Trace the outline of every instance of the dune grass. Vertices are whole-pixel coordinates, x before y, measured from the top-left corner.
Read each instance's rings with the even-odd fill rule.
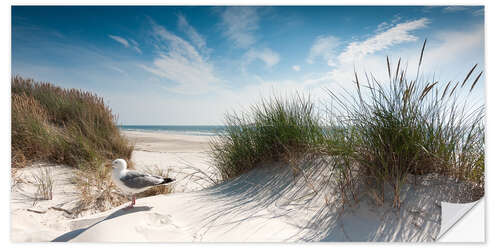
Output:
[[[402,70],[400,58],[394,68],[387,57],[388,74],[390,81],[381,83],[373,77],[366,77],[364,88],[355,72],[356,93],[343,95],[330,91],[334,104],[332,125],[341,128],[343,140],[335,139],[333,155],[343,155],[349,161],[342,167],[361,172],[363,182],[374,184],[379,199],[384,200],[384,187],[388,184],[394,193],[393,206],[400,207],[400,192],[409,174],[416,175],[437,173],[473,182],[484,189],[484,105],[471,105],[467,99],[483,72],[476,75],[475,80],[468,81],[473,73],[477,65],[472,68],[463,81],[444,84],[438,81],[425,81],[418,78],[418,73],[415,79],[408,79],[406,71]],[[425,42],[421,54],[418,72],[424,51]],[[334,133],[330,138],[339,138]]]
[[[124,197],[111,180],[111,175],[110,173],[112,169],[109,165],[104,162],[91,169],[78,169],[74,175],[72,181],[75,186],[79,196],[77,204],[71,212],[75,216],[77,216],[83,212],[88,210],[103,211],[122,204],[128,201],[127,197]]]
[[[40,83],[33,80],[16,76],[11,79],[12,120],[11,161],[14,168],[23,167],[37,161],[59,164],[64,164],[75,168],[77,172],[73,181],[79,193],[78,205],[73,212],[77,214],[88,209],[96,209],[102,211],[126,201],[115,189],[110,179],[109,174],[110,167],[104,167],[108,161],[118,158],[130,159],[133,148],[124,137],[122,137],[116,124],[116,118],[105,104],[102,98],[92,93],[75,89],[64,89],[48,83]],[[50,180],[48,173],[43,173],[37,179],[41,197],[50,198],[53,184]]]
[[[243,114],[227,114],[226,119],[226,130],[210,142],[210,150],[214,165],[218,170],[222,180],[230,179],[254,168],[258,165],[267,162],[288,161],[290,157],[299,155],[321,144],[323,139],[323,131],[319,123],[320,119],[310,99],[297,95],[290,99],[275,97],[261,100],[259,104],[252,106],[249,113]]]
[[[169,184],[171,185],[161,185],[153,187],[145,191],[138,194],[137,195],[138,198],[142,197],[146,197],[158,195],[163,194],[168,194],[173,192],[173,184]],[[162,169],[158,167],[151,167],[144,169],[143,172],[156,176],[160,176],[165,178],[169,177],[169,170]]]
[[[53,171],[51,167],[44,167],[46,168],[41,168],[37,170],[37,172],[32,175],[33,179],[37,189],[35,195],[35,202],[38,200],[53,200],[54,178]]]
[[[12,166],[23,166],[33,161],[43,161],[66,164],[75,167],[91,167],[106,159],[124,158],[129,159],[133,149],[123,137],[119,134],[119,130],[115,124],[116,118],[104,103],[103,99],[89,92],[73,89],[64,89],[48,83],[40,83],[33,80],[16,76],[11,79],[12,101],[12,145]]]
[[[249,113],[226,115],[226,131],[211,142],[211,156],[223,180],[233,178],[266,162],[289,162],[290,157],[300,157],[307,153],[328,159],[328,166],[336,172],[336,180],[344,199],[357,199],[360,193],[368,191],[380,203],[384,202],[387,186],[394,194],[393,207],[400,207],[400,192],[409,175],[418,175],[435,173],[474,183],[483,195],[484,189],[484,105],[473,105],[468,98],[482,74],[475,72],[477,65],[468,72],[464,80],[457,82],[424,81],[419,75],[425,49],[425,41],[422,49],[415,79],[410,79],[399,58],[397,65],[392,65],[387,57],[386,65],[389,80],[379,82],[375,77],[366,75],[366,82],[360,81],[355,71],[354,91],[328,91],[332,101],[321,114],[309,99],[299,97],[285,98],[271,98],[251,107]],[[360,184],[372,189],[359,191]],[[327,122],[319,117],[331,117]]]

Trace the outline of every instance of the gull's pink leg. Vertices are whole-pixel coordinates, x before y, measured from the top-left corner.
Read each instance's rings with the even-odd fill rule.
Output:
[[[126,209],[133,208],[134,207],[136,198],[134,194],[132,197],[132,199],[131,204],[128,206],[124,208]]]

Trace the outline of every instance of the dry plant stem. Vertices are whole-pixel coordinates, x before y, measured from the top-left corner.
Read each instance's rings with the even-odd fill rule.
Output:
[[[32,175],[35,184],[37,188],[35,195],[35,202],[38,200],[51,200],[53,199],[53,195],[54,181],[53,171],[51,167],[45,167],[43,168],[39,168],[36,173]]]

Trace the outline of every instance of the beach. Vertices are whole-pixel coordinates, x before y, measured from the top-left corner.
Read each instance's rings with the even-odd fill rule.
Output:
[[[213,176],[214,170],[210,168],[209,147],[209,141],[214,137],[207,135],[195,135],[182,133],[150,131],[122,131],[123,135],[134,145],[134,150],[132,154],[132,161],[135,165],[133,166],[138,170],[153,169],[157,168],[169,171],[169,175],[177,180],[175,188],[178,192],[193,191],[209,186],[210,182],[202,177],[202,172]]]
[[[75,203],[76,196],[71,179],[71,167],[42,165],[58,170],[53,201],[39,201],[34,205],[30,195],[35,191],[28,178],[39,166],[25,168],[18,171],[27,181],[11,190],[11,214],[12,222],[11,239],[16,242],[37,241],[122,242],[298,242],[323,241],[403,241],[418,242],[435,240],[440,230],[440,201],[463,202],[471,201],[469,197],[460,197],[466,187],[454,181],[431,175],[415,178],[419,185],[406,185],[402,192],[403,205],[399,210],[392,208],[391,201],[378,205],[370,194],[362,195],[357,203],[345,207],[339,206],[338,187],[325,180],[326,170],[312,171],[312,162],[301,163],[302,174],[291,171],[288,166],[275,164],[265,165],[230,181],[216,185],[205,177],[213,174],[208,153],[210,136],[202,136],[163,132],[122,131],[126,138],[136,146],[132,156],[135,169],[158,168],[169,170],[169,176],[177,179],[173,193],[142,198],[138,199],[135,209],[123,210],[124,204],[103,212],[86,213],[76,218],[67,213]],[[387,192],[387,202],[392,195]]]
[[[16,179],[22,183],[14,183],[11,192],[11,239],[16,242],[37,241],[50,241],[62,234],[75,228],[72,215],[66,212],[77,206],[76,202],[78,198],[73,181],[74,169],[61,165],[37,163],[31,166],[17,170],[15,174]],[[174,188],[176,192],[185,192],[198,190],[210,185],[210,181],[204,179],[200,171],[210,173],[208,153],[208,143],[211,137],[178,133],[133,131],[123,131],[123,135],[136,147],[132,154],[132,160],[136,169],[141,170],[148,168],[157,168],[169,170],[169,176],[177,179]],[[46,168],[51,168],[55,177],[54,194],[52,200],[45,200],[35,201],[34,196],[36,190],[33,177],[39,170]],[[83,213],[83,216],[90,214],[90,213]]]
[[[10,238],[12,242],[369,242],[436,242],[486,196],[487,130],[485,43],[485,10],[483,5],[393,6],[117,6],[11,6],[10,89],[4,92],[9,94],[10,164]]]

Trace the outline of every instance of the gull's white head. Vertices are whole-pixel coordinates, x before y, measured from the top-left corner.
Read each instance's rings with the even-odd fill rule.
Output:
[[[127,162],[125,160],[121,159],[117,159],[112,162],[112,166],[113,168],[121,171],[122,170],[126,169],[127,167]]]

